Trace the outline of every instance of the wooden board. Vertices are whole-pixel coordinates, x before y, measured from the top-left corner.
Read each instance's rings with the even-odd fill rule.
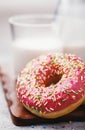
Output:
[[[0,77],[2,84],[5,96],[8,106],[11,116],[13,123],[18,126],[24,126],[34,124],[52,123],[58,122],[73,121],[85,121],[85,105],[80,106],[79,108],[69,114],[65,116],[60,117],[55,119],[46,119],[40,118],[32,114],[24,108],[22,104],[21,104],[17,98],[16,91],[16,81],[8,75],[6,74],[8,73],[4,73],[0,72]]]

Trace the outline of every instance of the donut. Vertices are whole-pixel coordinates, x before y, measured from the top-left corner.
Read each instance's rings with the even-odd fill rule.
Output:
[[[16,89],[18,98],[23,105],[24,105],[27,110],[39,117],[53,119],[53,118],[57,118],[65,115],[73,111],[85,101],[85,65],[83,61],[78,57],[72,54],[45,54],[47,55],[42,55],[30,61],[21,71],[18,76],[17,80]]]

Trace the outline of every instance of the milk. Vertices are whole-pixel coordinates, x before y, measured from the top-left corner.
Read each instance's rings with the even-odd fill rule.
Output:
[[[56,37],[51,35],[52,36],[47,35],[49,36],[44,37],[46,36],[41,37],[43,36],[39,37],[41,36],[38,37],[34,36],[36,37],[31,37],[23,39],[22,38],[18,39],[13,42],[13,46],[14,62],[14,67],[16,75],[18,75],[18,74],[23,67],[31,60],[36,57],[42,54],[51,53],[61,53],[63,50],[63,45],[61,41],[57,38]]]
[[[64,53],[69,53],[74,54],[82,58],[84,61],[85,63],[85,19],[82,19],[74,17],[65,17],[63,24],[62,35],[62,39],[64,43]]]
[[[70,45],[64,46],[64,53],[76,54],[74,55],[79,56],[85,63],[85,45],[77,45],[73,44],[75,45]]]

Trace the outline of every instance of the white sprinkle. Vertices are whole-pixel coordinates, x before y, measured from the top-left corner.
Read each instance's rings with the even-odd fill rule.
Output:
[[[36,104],[36,106],[40,104],[39,100]]]
[[[81,76],[81,82],[83,80],[83,76]]]
[[[52,98],[53,102],[56,102],[56,98],[54,98],[56,97]]]
[[[57,99],[60,99],[62,97],[59,95],[58,94]]]
[[[58,102],[58,105],[61,106],[61,104],[62,103]]]
[[[73,94],[72,99],[75,99],[77,97],[74,95]]]
[[[37,106],[40,107],[41,107],[41,103]]]
[[[77,94],[77,92],[73,90],[70,90],[74,93]]]
[[[48,71],[48,68],[46,68],[45,71]]]
[[[33,98],[33,102],[36,103],[37,100]]]
[[[54,109],[52,108],[49,109],[52,111],[54,111]]]
[[[43,71],[43,74],[46,75],[46,73],[47,72]]]
[[[26,95],[22,95],[22,98],[26,98]]]
[[[46,106],[48,102],[46,102],[45,101],[44,106]]]
[[[46,111],[51,112],[51,110],[46,107],[46,109],[45,107]]]

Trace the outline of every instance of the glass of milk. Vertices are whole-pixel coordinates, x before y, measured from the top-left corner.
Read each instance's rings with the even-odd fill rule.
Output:
[[[64,24],[63,31],[62,39],[64,43],[64,53],[69,53],[74,54],[82,58],[82,59],[85,63],[85,21],[84,19],[74,18],[67,18],[67,19]]]
[[[59,30],[58,22],[56,22],[56,19],[50,15],[20,15],[18,16],[14,16],[9,19],[10,25],[11,26],[12,40],[14,58],[14,62],[15,74],[17,75],[20,71],[29,61],[38,56],[42,54],[51,53],[61,53],[63,50],[63,44],[60,39],[58,34]]]
[[[62,38],[64,46],[64,53],[69,53],[74,54],[82,58],[84,61],[85,63],[85,0],[65,0],[63,1],[62,14],[63,15],[62,18],[63,16],[62,20],[63,18],[62,27],[61,38]]]

